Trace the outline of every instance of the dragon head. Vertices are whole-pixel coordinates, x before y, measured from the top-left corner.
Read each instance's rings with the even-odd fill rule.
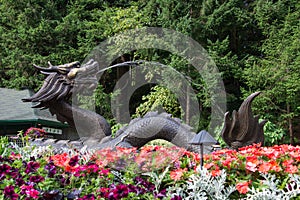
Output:
[[[62,65],[55,66],[48,62],[49,66],[50,67],[46,68],[35,65],[33,66],[37,69],[42,73],[48,75],[39,91],[32,96],[28,98],[22,99],[22,101],[27,102],[38,102],[39,104],[33,107],[39,108],[48,107],[49,103],[56,101],[67,100],[71,97],[72,94],[80,92],[83,94],[82,90],[83,91],[91,91],[96,88],[98,82],[97,77],[97,73],[99,66],[98,62],[91,59],[86,64],[82,65],[77,61]]]

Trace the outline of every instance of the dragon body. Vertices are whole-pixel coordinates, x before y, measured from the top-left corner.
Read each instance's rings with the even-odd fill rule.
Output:
[[[150,141],[157,139],[163,139],[194,152],[197,148],[188,143],[195,135],[190,126],[182,123],[180,119],[172,118],[170,114],[164,113],[150,112],[143,117],[134,119],[126,126],[122,128],[116,133],[115,137],[111,137],[111,130],[107,121],[100,115],[91,111],[83,109],[75,105],[70,103],[70,99],[73,94],[84,89],[84,87],[94,88],[97,83],[97,73],[90,73],[100,71],[97,61],[91,60],[86,64],[79,68],[78,61],[64,65],[54,66],[49,63],[50,67],[45,68],[34,66],[43,73],[48,75],[39,91],[29,98],[23,99],[24,102],[34,102],[38,103],[35,108],[49,109],[51,113],[56,115],[57,119],[62,122],[66,122],[71,126],[76,127],[77,131],[81,132],[82,138],[78,141],[73,141],[49,139],[37,139],[31,143],[40,146],[51,145],[57,149],[69,146],[74,146],[78,149],[86,146],[90,149],[99,149],[118,146],[127,147],[141,147]],[[128,62],[115,65],[118,67],[138,64],[135,62]]]
[[[35,139],[32,143],[33,145],[42,146],[52,145],[55,149],[60,150],[60,149],[73,147],[79,150],[83,148],[87,148],[97,150],[105,148],[124,147],[128,148],[133,147],[139,148],[143,146],[147,143],[153,140],[158,139],[162,139],[170,142],[177,146],[184,148],[190,151],[198,151],[197,147],[188,143],[195,135],[190,126],[184,124],[177,118],[172,118],[169,114],[165,113],[149,112],[145,116],[141,118],[137,118],[133,120],[126,126],[122,128],[117,132],[115,137],[107,136],[104,137],[100,140],[93,137],[84,137],[77,141],[62,140],[52,139]],[[207,153],[211,149],[206,148]]]
[[[50,145],[57,149],[73,146],[78,149],[84,148],[95,149],[100,149],[109,147],[113,148],[118,146],[125,147],[134,147],[139,148],[151,141],[157,139],[163,139],[169,141],[175,145],[191,151],[198,151],[198,147],[188,143],[193,139],[196,134],[190,126],[182,123],[180,119],[172,118],[170,114],[165,113],[149,112],[143,117],[134,119],[126,126],[122,128],[116,133],[115,137],[111,137],[111,129],[107,121],[100,115],[94,112],[80,108],[73,103],[70,103],[73,95],[86,93],[89,94],[95,89],[98,83],[97,75],[108,68],[127,66],[136,66],[141,64],[141,62],[125,62],[102,69],[96,61],[92,60],[81,66],[78,62],[74,62],[63,65],[53,66],[50,62],[48,68],[44,68],[39,66],[34,66],[43,73],[48,75],[39,91],[32,96],[22,100],[25,102],[34,102],[38,104],[33,107],[44,109],[49,109],[51,113],[56,115],[57,119],[62,122],[66,122],[71,126],[76,127],[77,131],[80,132],[81,139],[76,141],[49,139],[35,139],[32,144],[41,146]],[[241,106],[238,112],[234,111],[232,121],[229,117],[228,113],[225,113],[225,123],[222,132],[223,139],[230,147],[237,148],[252,142],[258,143],[263,141],[263,126],[265,122],[258,123],[258,117],[253,117],[252,112],[250,107],[253,100],[259,93],[255,93],[247,98]],[[212,147],[205,147],[205,153],[211,151]]]

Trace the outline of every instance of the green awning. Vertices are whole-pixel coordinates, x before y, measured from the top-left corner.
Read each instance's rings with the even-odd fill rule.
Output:
[[[33,93],[32,91],[27,89],[25,90],[17,90],[4,88],[0,88],[0,126],[24,125],[25,124],[36,126],[39,124],[50,127],[57,128],[63,128],[70,127],[66,124],[62,123],[57,120],[55,116],[52,115],[48,109],[43,109],[43,110],[31,107],[35,104],[29,103],[24,103],[21,99],[30,97]]]
[[[16,125],[16,126],[20,124],[33,124],[37,125],[40,124],[44,126],[46,126],[58,128],[65,128],[69,127],[69,125],[64,123],[53,121],[46,120],[40,119],[28,119],[24,120],[0,120],[0,126],[9,125]]]

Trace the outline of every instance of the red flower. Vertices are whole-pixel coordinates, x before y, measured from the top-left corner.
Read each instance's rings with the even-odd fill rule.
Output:
[[[245,181],[247,182],[243,182],[237,183],[236,188],[240,194],[246,194],[247,193],[249,189],[249,184],[252,182],[248,181]]]
[[[277,172],[281,171],[282,170],[278,163],[277,164],[276,160],[270,160],[269,162],[271,165],[271,170]]]
[[[50,157],[51,160],[53,160],[53,162],[56,166],[61,167],[63,167],[67,165],[70,159],[68,157],[67,153],[62,153],[64,154],[57,154],[53,156]]]
[[[290,173],[292,173],[293,174],[298,172],[298,167],[293,165],[290,165],[285,168],[285,172]]]
[[[211,174],[213,177],[218,176],[220,175],[222,171],[219,169],[214,169],[216,170],[212,170],[211,173]]]
[[[27,135],[32,138],[40,138],[44,137],[46,133],[45,130],[38,128],[32,127],[28,129],[27,130],[24,134],[24,136],[28,136]]]
[[[273,171],[277,172],[281,171],[281,168],[275,160],[270,160],[272,161],[264,162],[259,166],[258,171],[264,173],[268,173],[266,172]]]
[[[269,162],[264,162],[261,164],[260,165],[258,169],[259,172],[264,173],[265,173],[269,172],[272,166]]]
[[[21,159],[21,155],[19,154],[15,154],[13,151],[10,156],[10,159],[14,159],[13,160],[17,159]]]
[[[289,166],[293,164],[291,163],[295,162],[291,159],[287,160],[284,160],[282,163],[282,164],[284,167],[288,167]]]
[[[214,166],[215,166],[215,164],[211,162],[212,163],[206,163],[204,164],[204,168],[209,169]]]
[[[184,173],[185,172],[188,170],[186,168],[182,169],[180,168],[175,170],[174,170],[170,172],[170,178],[174,180],[175,181],[176,181],[180,180]]]
[[[233,160],[234,162],[235,159],[231,157],[227,157],[225,160],[221,161],[222,165],[225,167],[230,168],[230,166]]]

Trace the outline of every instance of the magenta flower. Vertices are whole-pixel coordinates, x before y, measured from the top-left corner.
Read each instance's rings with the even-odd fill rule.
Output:
[[[29,161],[31,162],[27,163],[25,171],[25,173],[35,172],[40,166],[41,165],[37,162],[35,162]]]
[[[34,189],[29,189],[31,190],[28,190],[24,193],[28,194],[26,195],[34,199],[38,199],[39,197],[39,192],[38,191]]]
[[[74,156],[70,159],[69,164],[72,168],[73,167],[78,163],[79,159],[78,155],[77,155],[75,156]]]
[[[136,177],[134,181],[135,181],[136,185],[140,186],[138,185],[140,185],[144,187],[148,192],[151,192],[155,190],[155,185],[153,183],[146,181],[142,178],[140,177]]]
[[[28,129],[27,130],[24,134],[24,136],[28,136],[27,135],[32,138],[40,138],[44,137],[46,133],[43,129],[32,127]]]
[[[44,181],[44,177],[39,175],[35,176],[31,176],[29,179],[30,182],[37,183]]]
[[[18,169],[16,168],[11,168],[10,172],[9,173],[10,176],[15,179],[20,176],[22,175],[20,174]]]
[[[5,164],[1,165],[0,166],[0,177],[4,176],[10,172],[11,167],[9,165]]]
[[[181,200],[183,199],[179,196],[176,195],[169,200]]]
[[[16,185],[20,186],[25,184],[25,181],[21,178],[16,178]]]
[[[14,187],[15,186],[6,186],[4,189],[4,197],[5,197],[12,200],[17,200],[19,196],[16,192],[15,194]]]
[[[129,192],[128,186],[124,184],[120,184],[116,186],[116,187],[113,191],[114,195],[113,195],[116,199],[120,199],[124,197],[127,197]]]
[[[95,200],[96,199],[94,195],[92,194],[88,194],[90,195],[86,195],[81,198],[78,198],[78,200]]]
[[[154,195],[156,197],[154,198],[163,199],[165,196],[166,198],[166,189],[162,189],[159,193]]]
[[[50,200],[57,199],[61,199],[63,198],[63,194],[58,190],[50,190],[52,191],[43,192],[42,197],[43,200]]]
[[[51,162],[46,165],[45,165],[44,169],[48,171],[48,176],[52,178],[56,173],[57,172],[56,167],[53,162],[52,160]]]

